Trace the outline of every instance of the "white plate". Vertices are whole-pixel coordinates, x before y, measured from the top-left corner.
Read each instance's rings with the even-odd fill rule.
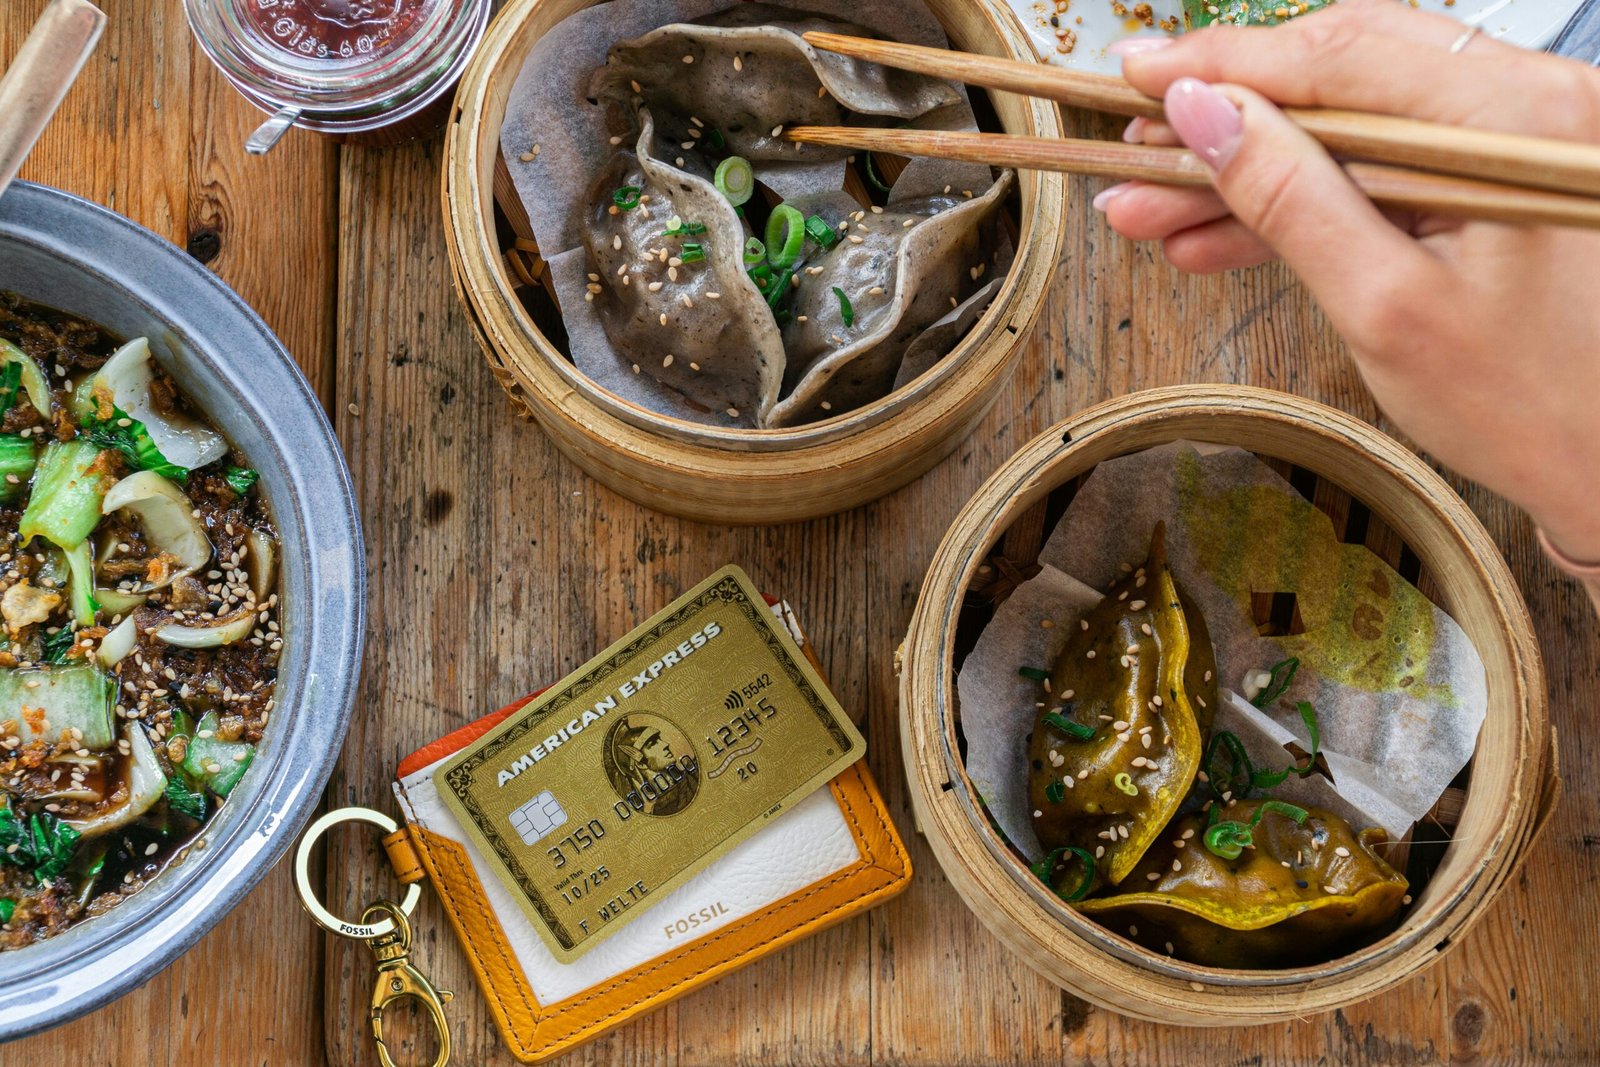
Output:
[[[1075,69],[1114,74],[1120,72],[1120,58],[1106,53],[1106,48],[1115,41],[1140,34],[1155,34],[1163,32],[1130,16],[1118,16],[1112,7],[1116,0],[1008,0],[1012,8],[1028,31],[1041,59]],[[1418,0],[1417,7],[1447,15],[1469,25],[1480,25],[1487,34],[1520,46],[1542,49],[1552,41],[1578,7],[1582,0],[1458,0],[1448,8],[1442,0]],[[1180,0],[1149,0],[1154,21],[1182,27]],[[1049,21],[1054,14],[1062,31],[1068,31],[1077,39],[1069,47]],[[1139,0],[1124,0],[1122,5],[1131,12]]]

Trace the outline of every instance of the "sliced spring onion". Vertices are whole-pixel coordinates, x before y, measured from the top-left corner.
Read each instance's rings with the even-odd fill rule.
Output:
[[[1261,803],[1250,822],[1252,827],[1259,824],[1264,815],[1271,813],[1280,815],[1290,819],[1298,824],[1303,824],[1309,814],[1308,810],[1284,801],[1268,800]]]
[[[687,263],[703,261],[706,257],[703,244],[696,242],[683,242],[679,257],[682,262]]]
[[[721,152],[726,146],[726,141],[724,136],[719,129],[710,129],[704,139],[707,146],[716,152]]]
[[[778,273],[773,281],[765,291],[766,300],[770,308],[776,312],[779,304],[787,294],[790,287],[790,280],[794,273],[793,268],[784,268]]]
[[[150,592],[203,567],[211,559],[212,549],[204,530],[193,516],[193,504],[185,494],[169,481],[153,471],[141,471],[119,481],[106,494],[101,509],[107,515],[124,508],[131,510],[139,519],[149,542],[158,552],[169,553],[177,562],[165,575],[141,584],[138,592]]]
[[[1132,796],[1138,795],[1138,789],[1127,772],[1123,772],[1114,776],[1113,783],[1117,789],[1127,795]]]
[[[1054,804],[1060,803],[1064,800],[1065,792],[1065,788],[1060,780],[1053,780],[1045,787],[1045,796],[1048,802]]]
[[[810,215],[805,222],[805,234],[825,250],[830,250],[839,242],[839,237],[836,231],[819,215]]]
[[[765,242],[769,261],[774,268],[779,269],[790,267],[798,261],[805,239],[805,217],[796,209],[786,204],[779,204],[769,215],[765,231]]]
[[[31,497],[19,524],[19,541],[24,544],[37,535],[64,549],[75,547],[89,535],[100,520],[102,501],[112,484],[112,475],[93,469],[102,449],[80,438],[67,442],[50,441],[39,460],[34,477]]]
[[[1047,671],[1037,668],[1029,666],[1023,666],[1018,669],[1018,674],[1025,678],[1042,683],[1048,680],[1049,676]]]
[[[1274,664],[1269,670],[1271,679],[1260,692],[1249,701],[1257,708],[1265,708],[1283,696],[1291,684],[1299,667],[1299,658],[1291,657]]]
[[[1033,874],[1054,890],[1052,876],[1056,867],[1062,856],[1069,853],[1080,861],[1084,869],[1084,875],[1071,893],[1063,893],[1056,889],[1058,896],[1069,902],[1079,900],[1086,896],[1093,885],[1095,874],[1095,859],[1087,850],[1074,846],[1062,846],[1054,850],[1031,868]]]
[[[256,483],[259,478],[259,472],[253,469],[234,466],[229,465],[223,472],[223,476],[233,491],[243,497]]]
[[[1226,793],[1230,793],[1233,799],[1245,799],[1254,783],[1254,770],[1242,743],[1231,731],[1216,731],[1203,754],[1202,765],[1209,779],[1209,787],[1218,800]],[[1224,771],[1220,758],[1225,753],[1228,758],[1228,765]]]
[[[772,270],[766,263],[762,262],[749,267],[747,272],[760,292],[767,293],[773,278]]]
[[[14,362],[6,362],[0,369],[0,416],[9,411],[14,404],[20,391],[21,375],[21,365]]]
[[[1245,848],[1253,844],[1253,836],[1249,826],[1243,823],[1229,820],[1216,823],[1206,830],[1203,839],[1205,847],[1214,854],[1226,860],[1238,859]]]
[[[1297,709],[1308,731],[1311,748],[1305,766],[1297,770],[1300,777],[1307,777],[1314,771],[1320,751],[1320,732],[1315,708],[1308,702],[1300,700],[1297,704]]]
[[[636,208],[640,202],[640,197],[643,191],[640,186],[626,185],[619,188],[612,193],[613,204],[621,210],[626,211]]]
[[[675,216],[669,221],[669,228],[663,232],[662,237],[698,236],[707,232],[707,227],[702,223],[684,220],[679,217]]]
[[[0,924],[10,923],[15,913],[16,901],[9,898],[0,898]]]
[[[256,625],[256,608],[251,605],[231,616],[216,620],[206,625],[194,626],[170,623],[164,625],[154,631],[155,638],[169,645],[187,648],[201,648],[218,647],[233,644],[248,637]]]
[[[847,328],[853,325],[855,317],[853,307],[848,297],[840,287],[833,287],[832,291],[840,302],[840,313],[843,324]]]
[[[877,174],[872,153],[870,151],[865,154],[865,173],[868,180],[875,188],[884,193],[891,193],[891,186]]]
[[[137,338],[122,346],[95,375],[95,390],[107,389],[115,406],[131,419],[142,423],[154,445],[166,460],[177,466],[192,470],[223,458],[228,452],[227,442],[221,435],[197,420],[157,410],[151,396],[152,370],[151,355],[147,338]]]
[[[760,239],[753,236],[746,240],[743,252],[743,261],[747,268],[765,264],[766,254],[766,246]]]
[[[26,490],[36,464],[37,448],[33,439],[9,434],[0,434],[0,501],[11,501],[19,498]]]
[[[1096,730],[1092,727],[1077,722],[1055,713],[1048,713],[1041,718],[1044,723],[1066,734],[1075,740],[1084,741],[1092,739],[1096,734]]]
[[[0,360],[3,360],[8,372],[11,366],[18,367],[18,379],[31,404],[40,415],[48,419],[51,413],[51,394],[48,381],[37,363],[11,342],[0,340]]]
[[[94,563],[90,546],[86,539],[71,549],[63,550],[69,572],[68,595],[73,618],[79,627],[88,627],[93,625],[102,608],[95,595]]]
[[[748,201],[754,190],[755,180],[752,165],[741,156],[729,156],[718,165],[713,178],[714,185],[733,206],[740,206]]]
[[[64,820],[86,837],[107,832],[130,823],[144,814],[166,795],[167,780],[142,727],[135,722],[126,722],[124,731],[129,744],[130,770],[126,784],[128,796],[122,802],[86,818]]]
[[[100,664],[107,669],[113,668],[133,650],[137,643],[138,634],[133,617],[128,615],[102,639],[96,652],[96,656]]]

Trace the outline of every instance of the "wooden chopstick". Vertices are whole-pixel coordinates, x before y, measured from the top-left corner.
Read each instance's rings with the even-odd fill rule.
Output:
[[[1284,113],[1335,154],[1509,184],[1586,195],[1600,195],[1600,146],[1467,128],[1370,113],[1330,109],[1286,108]],[[808,32],[803,37],[815,47],[889,66],[973,85],[1048,99],[1071,106],[1152,119],[1163,119],[1162,102],[1142,93],[1120,78],[982,55],[822,32]]]
[[[1188,150],[1096,140],[1042,138],[983,133],[804,126],[787,129],[785,136],[793,141],[913,156],[926,156],[999,165],[1192,186],[1211,185],[1211,171]],[[1510,223],[1600,228],[1600,199],[1368,163],[1350,162],[1343,167],[1358,187],[1377,204],[1391,208]]]

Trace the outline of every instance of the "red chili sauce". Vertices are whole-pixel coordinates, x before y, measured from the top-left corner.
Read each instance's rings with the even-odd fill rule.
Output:
[[[414,31],[420,15],[433,4],[428,0],[246,0],[244,7],[247,18],[264,39],[286,51],[310,58],[345,59],[370,59],[395,46]]]

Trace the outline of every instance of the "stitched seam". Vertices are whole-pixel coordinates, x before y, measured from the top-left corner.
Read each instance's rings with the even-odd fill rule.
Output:
[[[461,917],[455,892],[439,892],[449,911],[456,915],[461,940],[487,979],[488,975],[480,949],[466,936],[465,923]],[[479,986],[489,986],[488,993],[499,1009],[518,1052],[527,1055],[533,1051],[514,1027],[509,1025],[509,1015],[496,983],[485,979]],[[526,976],[519,964],[514,966],[508,958],[504,939],[492,935],[492,927],[498,924],[496,920],[489,923],[491,934],[490,939],[502,965],[510,972],[522,975],[525,983]],[[418,833],[417,839],[430,865],[437,872],[441,867],[424,834]],[[540,1019],[539,1013],[530,1005],[526,992],[517,982],[517,993],[525,1010],[533,1017],[536,1029]],[[467,893],[471,906],[482,916],[492,920],[493,913],[483,907],[479,894]],[[463,870],[459,872],[469,884],[477,882],[475,872]],[[441,877],[435,888],[440,888]]]

